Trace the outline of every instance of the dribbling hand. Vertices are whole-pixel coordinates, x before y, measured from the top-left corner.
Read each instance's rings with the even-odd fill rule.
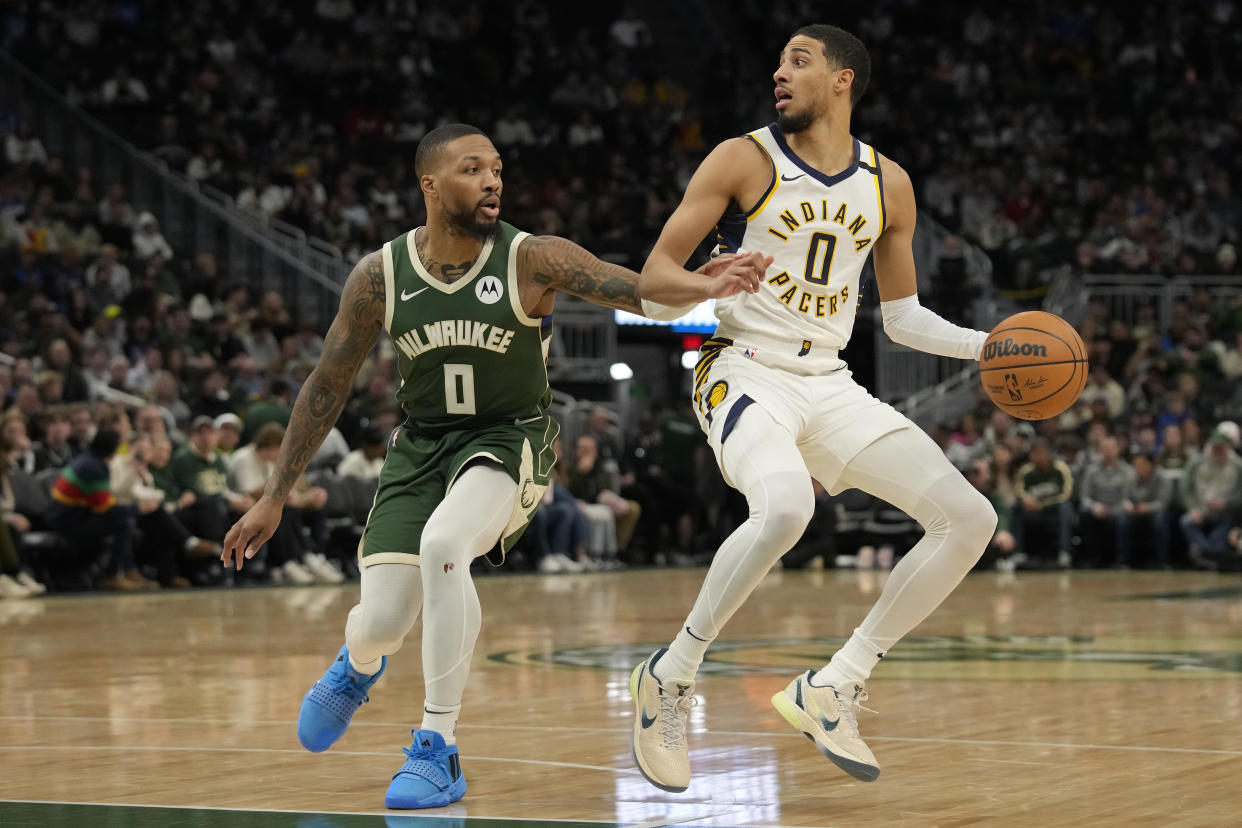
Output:
[[[261,546],[270,539],[276,530],[282,517],[283,503],[264,496],[239,519],[225,536],[221,558],[223,566],[235,565],[236,570],[240,571],[245,560],[252,558]]]

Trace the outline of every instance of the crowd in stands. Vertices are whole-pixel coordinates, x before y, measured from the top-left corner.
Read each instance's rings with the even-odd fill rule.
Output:
[[[1242,230],[1242,138],[1235,120],[1222,115],[1242,97],[1242,8],[1232,0],[1175,4],[1115,3],[1087,4],[1058,0],[999,5],[966,0],[930,3],[893,0],[859,7],[855,30],[868,46],[873,61],[873,82],[855,114],[856,130],[910,172],[923,207],[944,225],[990,252],[999,284],[1032,291],[1046,286],[1047,274],[1070,262],[1075,272],[1162,275],[1239,274],[1238,247]],[[826,16],[821,4],[743,2],[735,14],[705,16],[705,25],[717,28],[718,62],[734,66],[738,84],[720,83],[744,100],[768,100],[772,54],[753,44],[780,44],[799,24]],[[832,21],[849,27],[848,10],[833,9]]]
[[[1132,322],[1110,317],[1107,303],[1094,301],[1080,327],[1092,361],[1088,384],[1076,405],[1062,416],[1035,424],[1017,424],[988,405],[963,417],[956,427],[939,426],[935,434],[949,456],[992,501],[1001,517],[990,555],[1003,566],[1180,567],[1242,569],[1242,460],[1240,456],[1242,409],[1242,317],[1239,312],[1242,283],[1231,302],[1217,302],[1206,289],[1177,305],[1169,330],[1158,330],[1152,306],[1142,306]]]
[[[421,199],[410,161],[416,140],[437,123],[464,119],[489,131],[509,160],[506,217],[531,231],[563,233],[597,250],[638,257],[654,237],[700,157],[716,142],[771,120],[773,55],[793,30],[824,15],[812,0],[780,4],[743,0],[719,15],[703,0],[687,3],[683,14],[650,19],[615,1],[558,14],[555,3],[418,3],[413,0],[319,0],[301,11],[271,0],[238,5],[212,2],[103,4],[79,0],[53,16],[32,1],[5,4],[5,46],[59,89],[177,170],[227,193],[243,208],[280,219],[339,245],[351,258],[421,220]],[[1242,12],[1234,2],[1087,5],[1060,0],[1004,5],[957,0],[935,3],[890,0],[834,11],[832,21],[858,32],[871,50],[874,79],[855,118],[857,133],[909,169],[926,211],[992,254],[1001,283],[1037,289],[1065,262],[1084,272],[1236,275],[1242,210],[1239,129],[1222,115],[1242,101]]]
[[[733,15],[688,14],[656,25],[618,4],[595,5],[589,14],[557,15],[542,3],[469,3],[452,11],[405,1],[319,0],[300,15],[283,3],[71,3],[61,13],[21,0],[0,8],[2,45],[79,104],[178,171],[232,195],[240,208],[279,218],[338,244],[351,258],[421,221],[421,199],[410,163],[418,137],[441,121],[468,120],[490,131],[507,158],[506,220],[639,260],[712,142],[769,120],[771,53],[796,26],[818,17],[814,3],[735,3]],[[177,249],[148,204],[132,203],[124,187],[50,153],[17,113],[7,113],[0,176],[0,468],[0,596],[96,585],[125,590],[230,582],[211,562],[227,526],[259,493],[292,402],[321,351],[320,320],[295,319],[280,293],[259,294],[219,270],[210,249]],[[1069,261],[1078,271],[1234,275],[1241,211],[1236,128],[1218,114],[1240,95],[1235,4],[1083,6],[1055,0],[1005,7],[950,0],[944,4],[884,2],[867,7],[854,27],[870,46],[876,74],[855,129],[912,172],[923,206],[948,227],[992,253],[1001,279]],[[1242,308],[1203,292],[1181,305],[1165,330],[1151,305],[1121,319],[1094,305],[1082,325],[1094,368],[1078,407],[1033,429],[984,407],[935,434],[948,454],[995,503],[1002,517],[988,565],[1235,566],[1238,542],[1237,426],[1242,416]],[[564,450],[558,480],[512,563],[549,572],[703,561],[744,514],[745,504],[721,480],[681,402],[652,408],[623,441],[602,410]],[[392,400],[393,365],[381,349],[363,367],[353,401],[287,511],[281,533],[242,577],[307,584],[353,575],[353,548],[398,410]],[[814,528],[785,560],[888,567],[918,529],[873,500],[818,492]],[[663,47],[692,39],[712,45],[689,51]],[[943,257],[933,293],[953,279]]]

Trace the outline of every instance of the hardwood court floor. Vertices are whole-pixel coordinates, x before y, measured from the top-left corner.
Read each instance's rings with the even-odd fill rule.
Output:
[[[663,570],[608,575],[480,578],[484,623],[458,735],[470,792],[459,804],[414,818],[381,816],[384,790],[422,713],[417,628],[342,741],[326,754],[308,755],[297,744],[293,725],[301,696],[334,655],[358,587],[213,591],[149,595],[65,597],[0,605],[0,825],[139,825],[464,828],[506,825],[590,824],[736,826],[1237,826],[1242,795],[1242,578],[1184,573],[973,574],[876,672],[862,726],[884,769],[876,784],[857,783],[833,767],[779,718],[767,701],[797,671],[824,661],[872,603],[883,577],[874,573],[773,573],[726,630],[704,669],[690,734],[695,779],[686,794],[668,794],[651,787],[634,771],[627,740],[632,714],[626,682],[632,665],[677,630],[703,576],[702,570]]]

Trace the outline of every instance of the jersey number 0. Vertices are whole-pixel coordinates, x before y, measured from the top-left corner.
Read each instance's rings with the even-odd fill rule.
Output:
[[[453,414],[473,415],[477,413],[476,408],[473,364],[455,364],[447,363],[443,365],[444,373],[444,378],[446,413]]]
[[[817,232],[812,235],[808,250],[804,278],[809,283],[820,285],[827,285],[829,280],[829,274],[837,241],[837,237],[833,234]]]

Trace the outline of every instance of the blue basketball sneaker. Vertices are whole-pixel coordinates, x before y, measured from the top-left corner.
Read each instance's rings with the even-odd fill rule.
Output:
[[[461,771],[457,745],[446,745],[441,734],[431,730],[412,730],[413,743],[410,748],[402,748],[407,760],[394,776],[385,797],[385,806],[392,809],[415,809],[440,807],[461,799],[467,790],[466,781]]]
[[[298,738],[303,747],[312,752],[324,752],[345,733],[352,717],[362,703],[369,701],[368,692],[382,675],[386,666],[386,657],[381,659],[380,671],[371,676],[362,675],[350,666],[347,646],[342,646],[334,662],[321,679],[317,680],[303,699],[298,720]]]

